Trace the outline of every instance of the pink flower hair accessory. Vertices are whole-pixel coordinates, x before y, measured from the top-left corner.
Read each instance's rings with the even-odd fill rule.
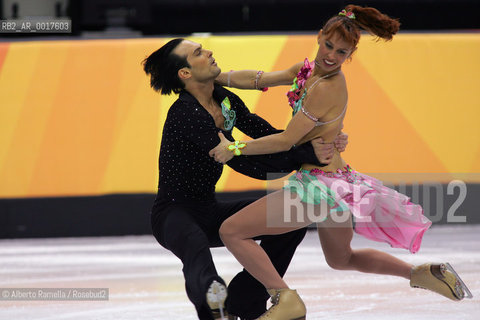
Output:
[[[344,8],[342,11],[338,13],[338,15],[347,17],[348,18],[352,19],[356,19],[355,14],[351,11],[347,12]]]

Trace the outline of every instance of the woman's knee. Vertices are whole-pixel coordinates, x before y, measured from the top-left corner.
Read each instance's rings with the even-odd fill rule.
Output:
[[[325,254],[325,258],[327,263],[332,269],[339,270],[346,270],[350,269],[350,265],[351,257],[352,253],[351,250],[346,250],[343,254],[339,254],[337,253],[333,255],[331,255]]]
[[[235,224],[231,222],[231,219],[228,219],[224,221],[220,227],[219,232],[220,237],[224,243],[229,240],[238,236],[238,229],[235,225]]]

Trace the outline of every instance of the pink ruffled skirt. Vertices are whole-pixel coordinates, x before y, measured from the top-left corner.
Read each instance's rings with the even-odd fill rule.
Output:
[[[351,211],[353,218],[355,232],[371,240],[388,243],[393,247],[407,249],[414,254],[419,250],[424,232],[432,225],[430,220],[424,216],[422,206],[411,203],[410,198],[390,188],[384,186],[381,181],[369,176],[359,173],[348,166],[343,169],[333,173],[317,169],[309,170],[300,170],[288,180],[288,184],[285,188],[298,194],[302,202],[319,205],[324,200],[333,211]]]

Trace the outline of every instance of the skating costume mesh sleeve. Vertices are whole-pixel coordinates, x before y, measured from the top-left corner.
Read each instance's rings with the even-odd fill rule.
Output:
[[[300,170],[290,178],[288,184],[285,188],[297,194],[303,203],[318,205],[325,201],[331,208],[330,212],[351,212],[354,219],[356,232],[371,240],[389,243],[393,247],[404,248],[415,254],[419,249],[423,235],[431,225],[431,221],[423,215],[423,209],[418,205],[412,203],[408,197],[392,189],[386,187],[377,179],[357,172],[348,166],[335,172],[325,172],[317,168],[310,170]],[[304,65],[295,79],[291,89],[287,95],[294,114],[303,109],[303,102],[307,90],[300,94],[306,80],[310,76],[313,65],[306,59]],[[317,126],[323,125],[332,121],[322,122],[317,119]],[[333,122],[340,118],[336,117]]]

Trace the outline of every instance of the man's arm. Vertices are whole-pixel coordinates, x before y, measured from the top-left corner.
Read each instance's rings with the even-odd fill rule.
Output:
[[[277,154],[252,156],[248,157],[236,157],[239,159],[233,159],[227,164],[237,171],[253,178],[265,180],[268,174],[273,172],[287,174],[294,170],[299,168],[303,159],[316,158],[311,145],[305,144],[289,152],[285,152]],[[204,112],[195,114],[195,108],[186,103],[178,102],[170,108],[169,117],[175,120],[177,134],[181,135],[199,147],[202,151],[207,153],[220,142],[218,135],[219,129],[215,127],[213,122],[203,118]],[[264,120],[260,118],[266,125],[264,129],[258,132],[268,134],[269,131],[279,132]],[[226,138],[232,141],[234,140],[229,132],[224,132]],[[185,114],[193,114],[195,116],[186,117]],[[194,130],[188,129],[193,127]]]
[[[290,151],[264,155],[242,156],[235,157],[226,163],[231,168],[240,173],[256,179],[265,180],[277,179],[286,175],[299,168],[304,163],[317,162],[319,166],[323,166],[326,164],[320,164],[315,154],[314,148],[311,143],[306,143],[297,147],[293,147]]]
[[[287,174],[300,168],[303,163],[309,163],[320,166],[326,165],[328,163],[321,163],[328,157],[333,156],[333,148],[328,145],[316,144],[314,149],[311,143],[306,143],[300,146],[291,148],[289,151],[265,155],[251,156],[239,161],[233,159],[226,163],[240,173],[259,179],[266,179],[266,173],[277,172]],[[282,132],[284,130],[279,130],[275,128],[264,119],[257,115],[250,112],[241,99],[233,93],[230,93],[230,98],[234,103],[237,116],[236,127],[245,134],[254,139],[273,134]],[[259,174],[259,170],[263,170],[264,174]],[[252,176],[252,172],[258,172],[254,176]],[[240,166],[243,161],[247,162]]]

